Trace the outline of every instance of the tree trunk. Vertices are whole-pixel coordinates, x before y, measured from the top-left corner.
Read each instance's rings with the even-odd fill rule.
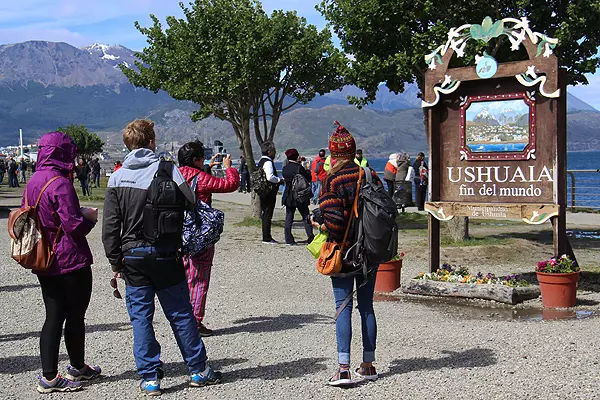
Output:
[[[448,221],[448,229],[451,239],[456,242],[460,242],[465,241],[469,239],[469,232],[468,217],[454,217],[452,220]]]

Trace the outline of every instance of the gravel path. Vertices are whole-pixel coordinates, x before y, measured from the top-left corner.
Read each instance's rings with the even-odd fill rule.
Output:
[[[451,313],[449,308],[404,297],[400,301],[376,303],[379,333],[376,365],[383,379],[346,390],[325,386],[337,362],[333,320],[334,308],[329,279],[316,273],[313,259],[303,247],[267,246],[260,243],[259,229],[234,227],[233,223],[242,219],[246,208],[230,204],[217,203],[226,212],[227,226],[216,255],[207,309],[206,325],[217,330],[219,335],[205,340],[211,364],[224,372],[225,384],[196,390],[187,387],[187,373],[164,315],[158,310],[155,320],[157,337],[162,346],[167,375],[162,384],[166,399],[361,399],[600,399],[598,361],[600,318],[537,322],[506,321],[501,318],[469,317],[469,312]],[[0,222],[2,278],[0,285],[0,399],[44,399],[35,390],[35,378],[40,369],[38,350],[39,331],[43,322],[43,306],[37,280],[10,259],[5,214]],[[124,302],[113,298],[109,284],[110,270],[103,253],[100,235],[102,226],[97,226],[89,238],[95,257],[93,298],[87,314],[87,359],[102,366],[105,377],[88,385],[83,392],[61,395],[49,395],[44,398],[93,399],[138,399],[137,378],[132,352],[132,334]],[[360,328],[358,315],[354,313],[353,365],[360,362]],[[403,280],[425,268],[425,263],[414,264],[407,261]],[[589,293],[588,307],[598,311],[599,294]],[[69,363],[62,345],[60,361],[61,371]],[[281,228],[274,228],[275,237],[282,237]],[[283,214],[278,210],[275,217],[281,219]]]

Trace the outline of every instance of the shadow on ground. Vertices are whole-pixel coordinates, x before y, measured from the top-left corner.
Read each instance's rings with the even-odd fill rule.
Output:
[[[235,334],[245,332],[249,333],[268,332],[275,332],[293,329],[299,329],[305,326],[313,324],[332,324],[334,320],[330,317],[318,314],[282,314],[276,317],[266,317],[266,316],[246,318],[234,321],[235,326],[218,330],[216,334],[221,335]]]
[[[324,363],[327,359],[323,358],[303,358],[297,360],[267,365],[260,365],[248,368],[241,369],[228,372],[223,375],[223,383],[231,383],[248,379],[277,380],[292,379],[315,374],[328,368]],[[187,382],[169,388],[165,388],[165,393],[173,393],[184,389],[188,387]],[[219,360],[215,360],[214,365],[219,365]]]
[[[20,285],[14,285],[0,286],[0,293],[3,292],[16,292],[32,288],[38,288],[40,284],[22,284]]]
[[[8,357],[0,358],[0,374],[17,374],[32,371],[41,370],[41,360],[39,354],[34,356],[12,356]],[[59,354],[59,362],[65,361],[69,358],[64,354]]]
[[[397,359],[392,362],[387,372],[380,374],[381,377],[396,375],[426,370],[431,371],[436,371],[445,368],[457,369],[460,368],[470,368],[485,367],[497,364],[497,359],[494,352],[490,349],[480,348],[475,348],[460,352],[448,351],[441,351],[447,355],[440,358],[425,358]]]
[[[123,323],[100,324],[94,325],[90,325],[86,326],[86,334],[97,332],[108,332],[123,331],[130,330],[131,326],[129,322],[121,322]],[[40,331],[33,331],[31,332],[18,333],[6,334],[0,335],[0,342],[5,342],[23,340],[31,338],[36,338],[40,336]]]

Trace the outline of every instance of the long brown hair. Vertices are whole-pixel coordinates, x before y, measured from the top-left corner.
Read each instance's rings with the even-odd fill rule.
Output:
[[[328,177],[332,176],[340,171],[345,167],[352,162],[353,162],[353,159],[346,159],[348,158],[340,159],[334,159],[332,156],[331,161],[332,165],[330,169],[327,174],[327,178]]]

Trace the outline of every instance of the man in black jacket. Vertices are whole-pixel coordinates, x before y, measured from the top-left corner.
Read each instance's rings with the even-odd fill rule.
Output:
[[[168,236],[168,241],[149,242],[146,234],[155,228],[160,233],[164,227],[173,229],[178,214],[171,210],[175,207],[193,209],[196,202],[195,195],[176,166],[171,163],[162,163],[155,153],[156,141],[153,121],[137,120],[128,125],[123,134],[125,144],[130,152],[125,158],[122,167],[110,176],[105,200],[102,238],[106,255],[112,267],[114,275],[113,287],[117,287],[115,279],[123,276],[126,282],[126,296],[127,308],[133,328],[134,344],[134,355],[138,373],[142,378],[140,390],[148,395],[161,395],[160,380],[163,374],[160,356],[161,348],[155,337],[153,322],[156,295],[170,324],[190,373],[189,385],[195,387],[221,383],[221,373],[212,369],[207,363],[206,351],[198,330],[190,302],[187,281],[183,264],[178,250],[181,246],[181,234]],[[147,195],[154,179],[159,174],[166,174],[169,180],[164,187],[170,190],[177,189],[186,199],[184,206],[172,205],[169,209],[173,215],[163,214],[155,216],[152,202],[148,203]]]
[[[309,219],[309,210],[310,196],[306,202],[298,204],[295,199],[293,191],[297,188],[293,187],[292,183],[296,175],[300,175],[306,178],[307,187],[311,188],[311,174],[301,165],[299,153],[296,149],[288,149],[285,153],[289,163],[283,168],[282,173],[286,183],[285,190],[283,194],[282,202],[286,209],[286,216],[284,230],[286,245],[295,245],[296,243],[292,234],[292,229],[296,208],[301,214],[307,236],[307,242],[310,243],[314,237],[313,232],[313,228]]]
[[[18,166],[15,160],[11,157],[9,157],[8,160],[8,175],[9,187],[19,187],[19,185],[17,175]]]
[[[278,176],[274,163],[274,159],[276,155],[276,149],[274,143],[266,140],[261,146],[262,157],[259,161],[257,168],[262,168],[265,174],[266,180],[272,184],[272,190],[260,196],[260,200],[263,243],[266,244],[277,244],[279,243],[272,238],[271,231],[272,219],[275,207],[279,185],[283,183],[284,179]]]

